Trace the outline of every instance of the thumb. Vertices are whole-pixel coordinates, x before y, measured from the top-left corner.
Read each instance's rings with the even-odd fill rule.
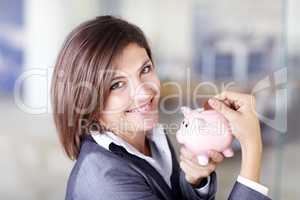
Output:
[[[226,104],[219,100],[215,98],[211,99],[210,98],[208,102],[211,107],[218,112],[224,115],[226,119],[227,118],[229,121],[233,121],[238,118],[239,113],[236,111],[228,107]]]

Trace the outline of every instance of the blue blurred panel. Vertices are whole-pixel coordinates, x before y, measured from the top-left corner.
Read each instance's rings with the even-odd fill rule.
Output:
[[[20,38],[14,38],[14,34],[9,33],[17,33],[17,35],[22,35],[23,27],[23,20],[24,16],[23,9],[23,0],[0,0],[0,94],[12,94],[14,86],[15,81],[20,73],[23,62],[23,48],[16,44]]]
[[[21,72],[21,68],[23,61],[23,50],[21,49],[11,47],[7,41],[3,40],[2,41],[0,37],[0,44],[1,56],[3,60],[1,60],[1,64],[0,77],[0,92],[5,94],[12,93],[14,86],[15,81],[20,73]]]
[[[200,53],[200,55],[195,55],[194,62],[194,68],[195,72],[199,73],[200,75],[204,70],[203,68],[205,67],[203,63],[203,57]]]
[[[233,77],[233,55],[231,54],[216,54],[215,61],[215,79],[218,80],[231,80]]]
[[[248,56],[248,74],[251,75],[256,75],[257,73],[261,73],[265,70],[264,67],[264,62],[266,58],[266,55],[263,54],[263,52],[255,51],[251,52],[250,52]]]
[[[22,64],[23,62],[23,50],[19,48],[14,48],[5,40],[1,40],[1,38],[0,38],[1,56],[3,56],[5,60],[5,58],[7,58],[15,64],[13,65],[18,65],[18,66]]]
[[[7,24],[5,23],[13,24],[17,26],[19,26],[23,25],[24,19],[23,20],[23,15],[24,9],[23,11],[24,5],[24,0],[0,0],[0,24]]]

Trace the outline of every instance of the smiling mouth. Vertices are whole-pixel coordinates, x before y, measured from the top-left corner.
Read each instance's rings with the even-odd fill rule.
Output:
[[[154,98],[154,96],[151,100],[144,104],[136,108],[132,109],[126,111],[126,113],[145,113],[151,110],[152,106],[152,103]]]

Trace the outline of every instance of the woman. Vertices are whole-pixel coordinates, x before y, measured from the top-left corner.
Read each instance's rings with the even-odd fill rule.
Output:
[[[74,29],[67,38],[58,56],[54,71],[51,90],[54,119],[63,148],[69,157],[76,161],[68,181],[66,199],[70,200],[89,199],[121,199],[146,199],[150,200],[165,199],[193,199],[197,200],[214,199],[216,191],[216,177],[215,168],[224,159],[221,153],[210,151],[211,162],[206,166],[200,166],[192,153],[186,148],[181,148],[180,165],[176,159],[173,148],[164,130],[158,123],[158,102],[160,94],[160,82],[156,73],[150,48],[142,31],[136,26],[121,19],[110,16],[101,16],[86,22]],[[267,189],[259,183],[262,150],[260,130],[258,121],[251,106],[253,98],[249,95],[229,92],[225,92],[208,101],[212,107],[226,116],[231,123],[236,138],[240,141],[242,149],[242,162],[240,175],[228,199],[269,199],[266,195]],[[235,107],[234,111],[228,107]]]

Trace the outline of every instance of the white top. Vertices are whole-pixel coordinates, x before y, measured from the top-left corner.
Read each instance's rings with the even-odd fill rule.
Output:
[[[117,145],[124,147],[128,152],[145,160],[153,166],[162,176],[171,189],[171,184],[170,180],[172,172],[172,158],[171,153],[165,133],[163,128],[159,123],[152,131],[145,136],[149,139],[150,146],[152,158],[141,153],[133,146],[124,140],[113,133],[108,131],[104,133],[95,132],[91,132],[93,139],[101,146],[110,151],[109,146],[111,143],[115,143]],[[260,184],[252,181],[239,175],[237,181],[244,185],[253,189],[267,196],[268,192],[268,188],[267,188]],[[208,178],[207,184],[201,188],[197,189],[198,192],[202,194],[207,194],[209,190],[210,176]]]
[[[268,188],[258,183],[248,179],[241,176],[238,176],[237,181],[242,184],[248,187],[253,189],[254,190],[263,194],[266,196],[268,195]]]

